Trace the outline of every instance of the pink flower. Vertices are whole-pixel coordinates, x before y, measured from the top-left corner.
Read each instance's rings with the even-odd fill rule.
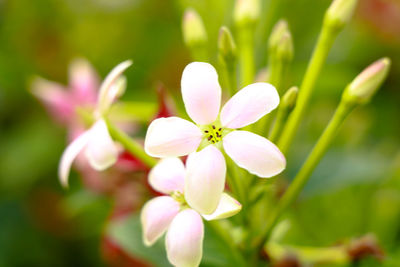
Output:
[[[90,165],[96,170],[105,170],[116,162],[118,155],[118,150],[108,131],[108,129],[103,117],[108,112],[111,105],[124,91],[126,86],[126,81],[122,74],[132,63],[131,61],[125,61],[116,66],[108,75],[100,86],[98,97],[93,115],[96,121],[90,128],[82,133],[67,147],[62,156],[59,167],[59,177],[61,182],[64,186],[68,186],[68,178],[71,166],[75,158],[83,151]]]
[[[250,132],[238,129],[254,123],[277,107],[279,103],[279,96],[275,88],[267,83],[255,83],[247,86],[234,95],[220,110],[221,92],[217,73],[213,66],[207,63],[195,62],[188,65],[183,72],[181,83],[182,95],[186,110],[189,116],[195,123],[176,117],[160,118],[153,121],[148,129],[145,140],[145,149],[148,154],[155,157],[175,157],[189,155],[187,167],[187,180],[185,184],[186,200],[191,206],[205,214],[213,213],[218,205],[225,183],[225,161],[221,149],[239,166],[260,177],[265,178],[277,175],[285,168],[286,164],[284,156],[276,146],[265,138]],[[207,195],[207,201],[203,197]]]
[[[141,218],[144,243],[149,246],[156,242],[167,231],[165,240],[168,259],[175,266],[199,266],[202,256],[202,246],[204,234],[204,228],[202,217],[207,220],[223,219],[237,214],[241,209],[241,204],[227,194],[223,193],[219,201],[217,209],[211,215],[206,215],[186,202],[186,196],[185,185],[188,172],[188,165],[186,170],[181,160],[177,158],[166,158],[161,160],[151,171],[149,175],[149,184],[156,190],[167,195],[157,197],[147,202],[141,212]],[[203,196],[204,199],[208,198]]]
[[[78,121],[75,111],[77,107],[86,108],[92,108],[96,105],[97,91],[99,87],[99,79],[96,72],[88,61],[84,59],[76,59],[70,64],[69,73],[69,83],[68,87],[39,77],[35,78],[32,83],[32,92],[38,99],[42,101],[54,119],[58,122],[67,125],[70,131],[70,138],[74,137],[79,132],[80,132],[83,128]]]

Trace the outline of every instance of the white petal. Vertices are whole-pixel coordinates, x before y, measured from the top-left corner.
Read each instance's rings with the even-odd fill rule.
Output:
[[[173,266],[182,267],[196,267],[200,264],[202,256],[202,249],[204,234],[204,226],[200,215],[195,211],[191,209],[185,209],[176,216],[171,223],[166,236],[166,247],[168,259]]]
[[[61,184],[65,187],[69,186],[68,185],[68,180],[70,169],[74,160],[78,155],[85,147],[88,143],[91,137],[90,131],[85,131],[80,135],[73,141],[68,146],[63,153],[60,161],[58,173],[59,173],[59,177]]]
[[[161,196],[153,199],[147,202],[144,206],[141,212],[141,220],[143,235],[143,239],[146,246],[151,246],[167,229],[174,217],[178,214],[180,207],[179,203],[175,201],[172,197],[166,196]]]
[[[185,199],[190,206],[202,214],[210,214],[214,212],[218,205],[225,186],[226,165],[224,157],[220,151],[213,145],[209,145],[199,152],[195,152],[189,155],[186,163],[187,171],[185,179]]]
[[[215,212],[209,215],[201,215],[207,220],[211,220],[222,219],[230,217],[236,214],[241,210],[242,206],[238,201],[227,194],[223,193],[220,200],[219,204]]]
[[[218,81],[218,76],[214,67],[208,63],[200,62],[193,62],[186,66],[183,72],[181,82],[182,95],[186,110],[188,114],[192,119],[195,122],[202,125],[214,122],[217,118],[219,112],[221,99],[221,88]]]
[[[145,140],[145,150],[147,154],[156,157],[174,157],[186,155],[196,150],[200,143],[202,138],[202,132],[196,125],[186,120],[176,117],[170,117],[168,118],[160,118],[153,121],[148,128]]]
[[[234,131],[223,137],[223,146],[226,152],[235,162],[239,166],[260,177],[265,178],[271,177],[277,175],[285,169],[286,163],[285,158],[278,148],[271,142],[265,138],[250,132],[244,131]]]
[[[165,158],[160,160],[154,168],[150,171],[149,176],[149,182],[152,187],[156,190],[162,193],[166,194],[170,194],[175,191],[179,191],[179,192],[183,193],[184,187],[185,168],[183,162],[178,158]]]
[[[111,91],[109,90],[114,90],[113,85],[118,81],[122,74],[128,67],[132,65],[132,61],[131,60],[127,60],[114,67],[104,80],[100,88],[99,93],[98,104],[98,108],[101,114],[102,113],[104,112],[108,109],[110,104],[116,99],[113,98],[117,95],[109,92]]]
[[[95,169],[100,171],[106,169],[115,163],[117,159],[118,155],[118,150],[108,131],[107,126],[104,120],[99,120],[91,127],[90,132],[90,139],[87,146],[85,150],[85,154],[91,166]]]
[[[240,128],[258,121],[262,117],[270,112],[278,106],[279,102],[279,95],[276,90],[275,87],[267,83],[255,83],[245,87],[233,96],[223,107],[221,113],[221,122],[224,127],[233,128],[233,129]]]

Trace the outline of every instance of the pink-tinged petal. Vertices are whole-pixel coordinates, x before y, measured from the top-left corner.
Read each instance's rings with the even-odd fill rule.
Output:
[[[91,127],[90,132],[90,139],[87,146],[85,150],[85,154],[91,166],[98,171],[105,170],[116,162],[118,155],[118,150],[108,131],[107,125],[103,120],[99,120]]]
[[[166,247],[168,259],[172,265],[179,267],[196,267],[200,264],[202,256],[204,232],[204,227],[201,216],[195,211],[191,209],[185,209],[176,215],[169,227],[166,237]]]
[[[45,106],[48,110],[51,115],[57,120],[64,123],[70,121],[74,113],[74,105],[73,100],[70,93],[66,88],[59,84],[39,77],[33,79],[31,86],[31,90],[32,94],[42,101]]]
[[[112,70],[107,76],[102,83],[99,91],[98,106],[98,110],[102,113],[106,111],[109,107],[110,104],[114,101],[116,96],[120,96],[119,95],[112,92],[116,90],[115,86],[116,84],[120,84],[120,79],[122,74],[128,67],[132,65],[132,60],[128,60],[121,63],[112,69]]]
[[[179,203],[175,201],[172,197],[166,196],[161,196],[153,199],[147,202],[144,206],[141,212],[141,220],[143,235],[143,239],[146,246],[150,246],[156,242],[159,237],[166,231],[171,222],[178,213],[180,208]]]
[[[183,99],[187,113],[192,119],[195,122],[202,125],[211,123],[216,120],[219,112],[221,99],[221,88],[218,81],[218,76],[214,67],[208,63],[200,62],[193,62],[186,66],[183,72],[181,82],[181,87]]]
[[[225,193],[223,193],[217,208],[212,214],[208,215],[202,215],[204,219],[208,220],[208,221],[212,220],[223,219],[233,216],[240,212],[242,208],[242,206],[237,200]]]
[[[247,131],[234,131],[223,137],[223,146],[226,152],[234,161],[237,165],[247,170],[251,173],[263,178],[268,178],[276,175],[283,171],[286,166],[286,162],[285,158],[278,148],[271,142],[265,138]]]
[[[72,164],[74,160],[78,155],[85,147],[88,143],[91,137],[90,131],[86,131],[79,136],[70,144],[68,146],[64,152],[63,153],[60,161],[58,173],[59,173],[59,177],[61,184],[65,187],[69,186],[68,185],[68,180],[69,174]]]
[[[73,91],[75,100],[81,104],[94,104],[96,100],[97,96],[97,90],[99,87],[99,78],[95,70],[87,60],[83,59],[76,59],[71,62],[69,70],[70,81],[70,85]]]
[[[214,212],[218,205],[225,186],[226,169],[226,165],[224,157],[220,151],[213,145],[209,145],[199,152],[195,152],[189,155],[186,164],[186,169],[187,171],[185,179],[185,199],[190,206],[202,214],[210,214]]]
[[[160,160],[154,168],[150,171],[149,176],[149,182],[152,187],[156,190],[162,193],[166,194],[170,194],[176,191],[183,193],[184,187],[185,168],[183,162],[178,158],[165,158]]]
[[[168,118],[160,118],[153,121],[148,128],[145,140],[145,149],[146,153],[154,157],[177,157],[186,155],[196,150],[200,143],[202,138],[202,132],[196,125],[186,120],[176,117],[170,117]]]
[[[255,83],[245,87],[233,96],[223,107],[221,113],[221,122],[224,127],[236,129],[249,125],[257,121],[262,117],[270,112],[278,106],[280,99],[275,87],[267,83]]]

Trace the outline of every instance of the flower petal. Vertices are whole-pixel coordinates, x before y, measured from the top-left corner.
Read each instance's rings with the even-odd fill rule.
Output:
[[[213,145],[209,145],[199,152],[195,152],[189,155],[186,163],[187,171],[185,179],[185,199],[190,206],[202,214],[210,214],[214,212],[218,205],[225,186],[226,165],[224,157],[220,151]]]
[[[233,128],[233,129],[240,128],[258,121],[262,117],[277,107],[279,103],[279,95],[276,90],[275,87],[267,83],[255,83],[245,87],[233,96],[223,107],[221,113],[221,122],[224,127]]]
[[[166,247],[168,259],[173,266],[184,267],[195,267],[200,264],[202,256],[202,249],[204,234],[204,226],[200,215],[195,211],[191,209],[185,209],[179,213],[173,220],[167,232],[166,239]]]
[[[90,131],[85,131],[80,135],[71,143],[68,146],[63,153],[60,161],[58,173],[61,184],[65,187],[68,187],[68,180],[69,174],[72,164],[74,160],[78,155],[85,147],[88,143],[91,137]]]
[[[202,125],[211,123],[216,120],[219,112],[221,99],[221,88],[218,81],[218,75],[214,67],[208,63],[200,62],[193,62],[186,66],[182,74],[181,85],[182,95],[186,110],[188,114],[192,119],[195,122]]]
[[[162,193],[166,194],[170,194],[175,191],[179,191],[183,194],[184,186],[185,168],[183,162],[178,158],[165,158],[160,160],[154,168],[150,171],[149,176],[149,182],[152,187],[156,190]]]
[[[166,196],[161,196],[153,199],[147,202],[144,206],[141,212],[141,221],[143,233],[143,239],[146,246],[151,246],[167,229],[171,222],[178,213],[180,208],[179,203],[175,201],[172,197]]]
[[[170,117],[168,118],[160,118],[153,121],[148,128],[145,140],[145,150],[147,154],[156,157],[174,157],[186,155],[196,150],[200,143],[202,138],[202,132],[196,125],[186,120],[176,117]]]
[[[85,150],[85,154],[91,166],[98,171],[105,170],[116,162],[118,155],[118,150],[108,131],[107,125],[103,120],[99,120],[91,127],[90,132],[90,139],[87,146]]]
[[[121,63],[112,69],[112,70],[107,76],[102,83],[99,91],[98,106],[98,110],[102,113],[106,111],[109,107],[111,103],[115,100],[114,98],[120,95],[112,92],[116,90],[113,86],[116,82],[121,84],[119,85],[123,85],[123,83],[118,82],[122,74],[128,67],[132,65],[132,60],[128,60]]]
[[[244,131],[234,131],[223,137],[223,146],[226,152],[235,162],[239,166],[260,177],[265,178],[271,177],[277,175],[285,169],[286,163],[285,158],[278,148],[271,142],[265,138],[250,132]]]
[[[31,87],[31,91],[33,95],[43,102],[49,113],[57,120],[64,123],[70,121],[74,114],[74,102],[69,91],[61,85],[57,83],[38,77],[35,77],[32,82]]]
[[[74,93],[75,100],[81,104],[94,104],[96,100],[97,94],[97,90],[99,87],[99,78],[96,72],[89,62],[85,59],[80,58],[72,61],[69,68],[70,84]]]
[[[242,209],[242,205],[235,199],[225,193],[223,193],[217,208],[214,213],[213,213],[209,215],[201,215],[207,220],[211,220],[222,219],[230,217],[238,213]]]

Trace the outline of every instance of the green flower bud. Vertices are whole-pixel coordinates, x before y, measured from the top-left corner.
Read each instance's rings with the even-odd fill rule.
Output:
[[[324,22],[326,25],[338,30],[342,29],[350,20],[352,16],[357,5],[358,0],[333,0],[332,4],[330,6],[326,12]]]
[[[290,61],[293,59],[294,51],[293,43],[291,35],[289,31],[288,33],[284,33],[281,40],[277,50],[277,55],[278,59],[280,59],[286,62]]]
[[[372,64],[368,67],[351,82],[347,87],[343,95],[343,99],[351,103],[362,104],[369,102],[370,100],[377,91],[386,78],[388,74],[390,68],[391,62],[389,58],[382,58]]]
[[[225,64],[228,63],[233,63],[236,59],[236,45],[231,34],[231,33],[227,27],[224,26],[220,28],[219,35],[218,44],[219,54],[221,59]]]
[[[193,47],[201,45],[204,45],[207,41],[207,34],[202,20],[198,13],[194,10],[194,9],[190,8],[186,10],[184,14],[182,28],[184,41],[187,46],[189,47]]]
[[[280,106],[290,112],[292,110],[293,110],[296,104],[298,93],[298,87],[294,86],[287,90],[287,91],[282,98],[281,103],[282,106]]]
[[[268,43],[268,48],[270,52],[275,51],[279,47],[282,37],[284,34],[289,32],[290,35],[288,24],[286,20],[279,20],[275,25],[273,29],[272,30]]]
[[[236,25],[238,26],[242,26],[250,24],[253,24],[258,21],[260,14],[260,0],[236,0],[236,2],[234,10],[234,20]]]
[[[281,60],[287,62],[292,60],[294,52],[293,40],[287,22],[284,20],[280,20],[274,27],[269,40],[269,52],[270,56],[276,58],[277,60]]]

